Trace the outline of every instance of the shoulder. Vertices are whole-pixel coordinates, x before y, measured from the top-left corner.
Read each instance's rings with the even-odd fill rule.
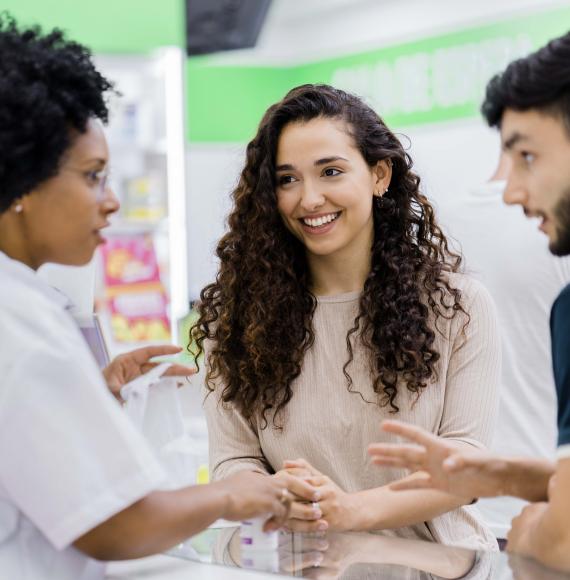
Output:
[[[562,353],[566,353],[567,349],[567,345],[570,338],[570,333],[568,331],[570,320],[570,284],[568,284],[560,292],[553,305],[551,310],[550,321],[552,348],[555,361],[560,362]]]
[[[68,365],[72,363],[70,359],[83,361],[91,359],[90,353],[77,327],[68,312],[59,304],[34,287],[15,280],[9,280],[8,284],[2,286],[0,293],[0,326],[2,330],[0,337],[0,365],[5,372],[16,367],[25,367],[29,356],[40,358],[47,355],[57,358],[63,353]]]
[[[447,280],[451,288],[458,289],[461,294],[461,303],[464,309],[468,312],[482,308],[494,309],[494,303],[491,295],[485,286],[478,280],[463,273],[447,273]]]
[[[60,328],[70,322],[69,316],[61,306],[51,300],[40,292],[24,284],[15,283],[11,282],[0,293],[0,319],[5,330],[7,330],[6,337],[30,333],[38,337],[56,336]]]
[[[553,305],[552,310],[552,316],[563,315],[570,315],[570,284],[567,284],[561,291],[558,295]]]

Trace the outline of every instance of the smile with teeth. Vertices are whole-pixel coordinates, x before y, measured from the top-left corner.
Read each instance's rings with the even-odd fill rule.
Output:
[[[301,218],[302,223],[313,228],[317,228],[322,227],[335,220],[340,216],[341,212],[332,213],[316,218]]]

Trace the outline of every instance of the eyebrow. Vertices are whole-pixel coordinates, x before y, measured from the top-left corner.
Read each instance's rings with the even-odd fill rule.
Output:
[[[503,145],[503,149],[507,151],[512,149],[516,144],[522,141],[528,141],[529,137],[524,135],[517,131],[512,135],[505,141]]]
[[[314,162],[314,166],[320,166],[340,160],[344,161],[349,162],[349,160],[341,156],[332,156],[328,157],[322,158]],[[289,171],[295,169],[294,165],[290,164],[283,164],[276,167],[276,171]]]

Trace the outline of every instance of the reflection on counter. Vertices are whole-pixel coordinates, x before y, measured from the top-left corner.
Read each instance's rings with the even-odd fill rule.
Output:
[[[532,561],[504,553],[476,551],[417,540],[404,539],[381,533],[320,533],[304,534],[280,532],[278,549],[253,550],[243,545],[240,539],[240,528],[232,524],[221,527],[213,527],[172,549],[168,554],[179,558],[228,567],[248,569],[280,576],[310,578],[316,580],[366,580],[370,579],[395,580],[461,579],[466,580],[559,580],[569,577],[547,569]]]
[[[492,569],[497,555],[493,553],[476,552],[461,548],[446,547],[438,544],[368,533],[324,533],[316,534],[280,533],[278,549],[274,550],[252,550],[240,542],[239,526],[221,529],[211,529],[180,545],[169,553],[173,556],[228,566],[239,567],[282,575],[317,579],[350,578],[416,579],[425,578],[465,578],[481,580],[491,578]]]

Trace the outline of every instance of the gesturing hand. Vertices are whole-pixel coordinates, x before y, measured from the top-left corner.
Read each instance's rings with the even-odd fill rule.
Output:
[[[120,400],[120,390],[127,383],[142,375],[161,363],[151,362],[151,359],[158,356],[171,355],[177,354],[182,350],[180,347],[172,345],[161,345],[159,346],[150,346],[137,349],[130,352],[119,355],[102,371],[109,389],[114,396]],[[174,364],[166,371],[165,376],[175,376],[186,377],[195,373],[197,369],[178,364]]]
[[[505,494],[506,462],[499,457],[485,451],[460,449],[456,444],[434,435],[419,427],[410,425],[397,421],[384,421],[381,426],[382,430],[402,437],[412,442],[411,444],[378,443],[370,445],[368,451],[375,465],[402,468],[422,472],[417,478],[398,481],[389,486],[393,490],[416,489],[435,489],[466,498],[489,497]]]

